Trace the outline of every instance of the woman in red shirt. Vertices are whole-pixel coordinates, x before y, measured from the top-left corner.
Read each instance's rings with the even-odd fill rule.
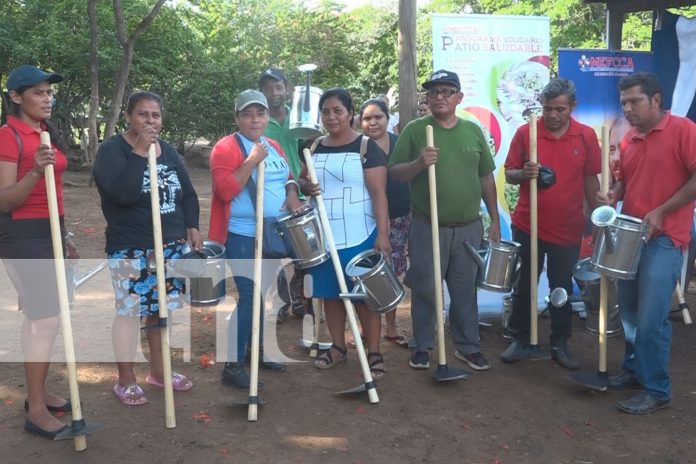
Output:
[[[44,172],[45,166],[54,165],[61,227],[64,231],[61,176],[68,163],[58,144],[57,131],[46,121],[51,115],[53,100],[51,84],[63,81],[61,76],[43,71],[33,66],[23,65],[13,70],[8,77],[7,88],[11,104],[7,125],[0,127],[0,256],[19,297],[19,306],[24,315],[21,337],[24,360],[27,391],[26,409],[28,414],[25,424],[26,431],[51,439],[68,426],[52,416],[50,412],[71,412],[70,401],[47,391],[46,382],[50,359],[59,326],[59,310],[56,279],[53,264],[53,253]],[[40,131],[48,131],[51,136],[51,147],[40,144]],[[68,258],[77,258],[77,251],[68,240],[67,252]]]

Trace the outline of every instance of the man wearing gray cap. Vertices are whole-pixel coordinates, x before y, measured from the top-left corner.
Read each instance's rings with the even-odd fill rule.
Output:
[[[465,241],[478,248],[483,238],[483,225],[480,214],[480,203],[483,198],[491,220],[488,238],[492,241],[500,241],[500,230],[495,183],[493,173],[495,166],[490,150],[481,130],[476,124],[459,118],[454,111],[463,98],[458,74],[445,70],[437,70],[423,85],[432,114],[412,121],[403,129],[389,161],[389,175],[397,181],[410,181],[412,220],[409,235],[409,249],[411,264],[404,282],[412,289],[412,305],[411,310],[414,338],[410,341],[411,357],[409,364],[413,369],[427,369],[430,365],[429,353],[434,347],[435,340],[434,333],[436,317],[432,248],[424,245],[432,242],[429,196],[428,167],[434,164],[437,178],[437,200],[442,274],[447,284],[451,298],[449,317],[456,357],[465,362],[473,369],[481,371],[490,369],[490,365],[480,350],[476,285],[477,265],[465,246]],[[435,148],[426,145],[426,128],[429,124],[433,128]]]

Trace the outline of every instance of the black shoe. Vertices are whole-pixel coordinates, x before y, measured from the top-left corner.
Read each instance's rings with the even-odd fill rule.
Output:
[[[250,385],[250,376],[246,369],[245,365],[241,363],[226,363],[223,371],[221,380],[223,384],[236,387],[242,389],[249,389]],[[264,385],[260,380],[257,385],[260,391]]]
[[[430,366],[429,353],[426,351],[412,351],[411,357],[409,361],[409,366],[414,369],[428,369]]]
[[[277,316],[276,319],[278,324],[282,323],[283,322],[289,317],[289,304],[286,304],[278,310]]]
[[[549,359],[549,355],[539,349],[538,345],[533,347],[527,343],[522,342],[518,340],[513,340],[505,351],[501,352],[500,359],[506,363],[512,363],[518,360],[544,360]]]
[[[49,431],[42,428],[27,419],[24,426],[25,430],[30,433],[52,440],[60,433],[68,429],[69,428],[68,424],[54,431]]]
[[[579,368],[579,363],[574,359],[567,346],[551,346],[551,355],[552,359],[556,361],[561,367],[571,370],[575,370]]]
[[[620,374],[613,376],[609,376],[608,381],[608,389],[613,390],[627,390],[631,389],[642,390],[642,386],[633,374],[624,371]]]
[[[69,398],[66,403],[60,406],[55,406],[45,405],[49,412],[55,412],[72,413],[72,404]],[[28,400],[25,398],[24,407],[25,411],[28,412],[29,408]]]
[[[455,351],[455,357],[462,361],[466,362],[471,369],[478,371],[483,371],[490,370],[490,364],[481,352],[477,352],[468,354],[463,354],[456,350]]]
[[[660,399],[650,395],[647,391],[642,391],[637,395],[629,399],[617,402],[618,409],[629,414],[642,415],[648,414],[661,409],[667,408],[670,403],[670,399]]]

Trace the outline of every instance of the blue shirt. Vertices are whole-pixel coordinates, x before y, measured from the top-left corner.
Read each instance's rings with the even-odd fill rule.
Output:
[[[289,167],[287,162],[263,136],[260,141],[268,149],[268,155],[265,159],[264,200],[264,217],[277,217],[283,214],[282,207],[286,199],[285,184],[289,178]],[[233,233],[250,237],[255,237],[256,225],[255,210],[246,185],[231,203],[231,213],[228,225],[228,231]],[[240,133],[240,137],[248,154],[256,144]],[[251,176],[256,184],[258,173],[255,167]]]

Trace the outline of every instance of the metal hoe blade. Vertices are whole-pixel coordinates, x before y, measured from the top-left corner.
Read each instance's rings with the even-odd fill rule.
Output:
[[[607,372],[598,372],[578,371],[566,375],[567,379],[579,385],[598,391],[607,391],[609,382]]]
[[[436,371],[433,373],[432,377],[435,381],[440,382],[450,381],[457,380],[464,380],[468,378],[469,374],[466,370],[462,369],[448,367],[448,364],[438,364]]]

